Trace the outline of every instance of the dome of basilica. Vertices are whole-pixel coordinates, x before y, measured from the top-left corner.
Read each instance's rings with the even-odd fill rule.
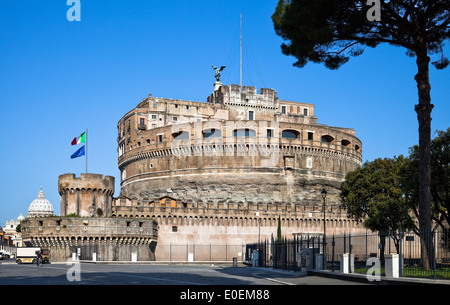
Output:
[[[54,212],[52,204],[46,199],[43,192],[41,186],[41,189],[39,193],[37,199],[33,200],[29,207],[28,211],[27,218],[34,217],[43,217],[50,216],[54,215]]]

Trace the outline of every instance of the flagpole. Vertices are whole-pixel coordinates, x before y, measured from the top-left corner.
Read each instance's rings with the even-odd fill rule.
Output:
[[[88,172],[88,130],[86,127],[86,135],[85,137],[86,141],[86,146],[85,144],[86,148],[86,175]]]

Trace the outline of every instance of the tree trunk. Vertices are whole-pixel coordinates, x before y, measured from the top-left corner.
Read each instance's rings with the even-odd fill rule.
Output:
[[[380,261],[383,266],[385,263],[385,251],[386,239],[386,235],[383,231],[383,233],[379,233],[381,247],[380,252]]]
[[[431,184],[431,158],[430,154],[431,136],[431,113],[434,106],[431,103],[431,94],[430,96],[431,87],[429,79],[429,65],[430,59],[427,54],[427,48],[423,47],[416,52],[417,58],[416,62],[418,67],[418,72],[415,77],[417,83],[419,99],[419,104],[414,107],[417,114],[419,126],[419,152],[420,160],[419,171],[420,175],[419,182],[419,225],[421,244],[421,251],[423,267],[427,269],[431,266],[432,258],[432,239],[427,237],[431,234],[431,194],[430,190]]]

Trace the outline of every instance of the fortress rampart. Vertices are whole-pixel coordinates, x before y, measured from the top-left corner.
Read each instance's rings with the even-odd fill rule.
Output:
[[[39,218],[25,219],[22,224],[22,235],[25,242],[28,246],[39,247],[50,249],[51,261],[64,261],[72,257],[72,254],[79,252],[81,260],[94,260],[93,253],[95,253],[95,259],[101,261],[130,261],[133,252],[140,261],[147,261],[154,260],[154,248],[152,252],[149,247],[155,247],[151,243],[156,243],[157,235],[157,231],[156,226],[153,220],[149,221],[113,218],[90,218],[68,217],[48,217],[46,218]]]
[[[72,174],[66,174],[59,176],[58,187],[61,198],[61,216],[28,218],[22,222],[22,236],[24,243],[28,246],[42,247],[50,250],[51,261],[66,261],[71,258],[92,261],[150,261],[155,259],[154,255],[158,233],[157,224],[154,220],[149,218],[140,220],[111,217],[114,192],[114,177],[95,174],[81,174],[79,178]]]
[[[327,227],[330,231],[342,232],[362,230],[361,223],[349,220],[340,208],[339,191],[347,173],[359,167],[362,161],[362,143],[355,135],[355,130],[318,124],[313,104],[284,101],[278,99],[276,91],[272,89],[261,89],[259,95],[254,87],[232,85],[220,87],[209,96],[206,103],[151,97],[146,98],[118,122],[118,165],[121,172],[121,194],[113,203],[112,216],[119,217],[155,218],[159,225],[159,245],[191,242],[196,243],[239,244],[256,241],[260,233],[263,239],[276,233],[277,221],[280,216],[285,235],[302,232],[320,232],[323,227],[323,212],[321,190],[325,187],[328,193],[325,207]]]

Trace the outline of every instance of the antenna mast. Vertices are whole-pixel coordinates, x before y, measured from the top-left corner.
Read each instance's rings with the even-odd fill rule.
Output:
[[[242,93],[242,13],[241,11],[240,18],[240,87]]]

